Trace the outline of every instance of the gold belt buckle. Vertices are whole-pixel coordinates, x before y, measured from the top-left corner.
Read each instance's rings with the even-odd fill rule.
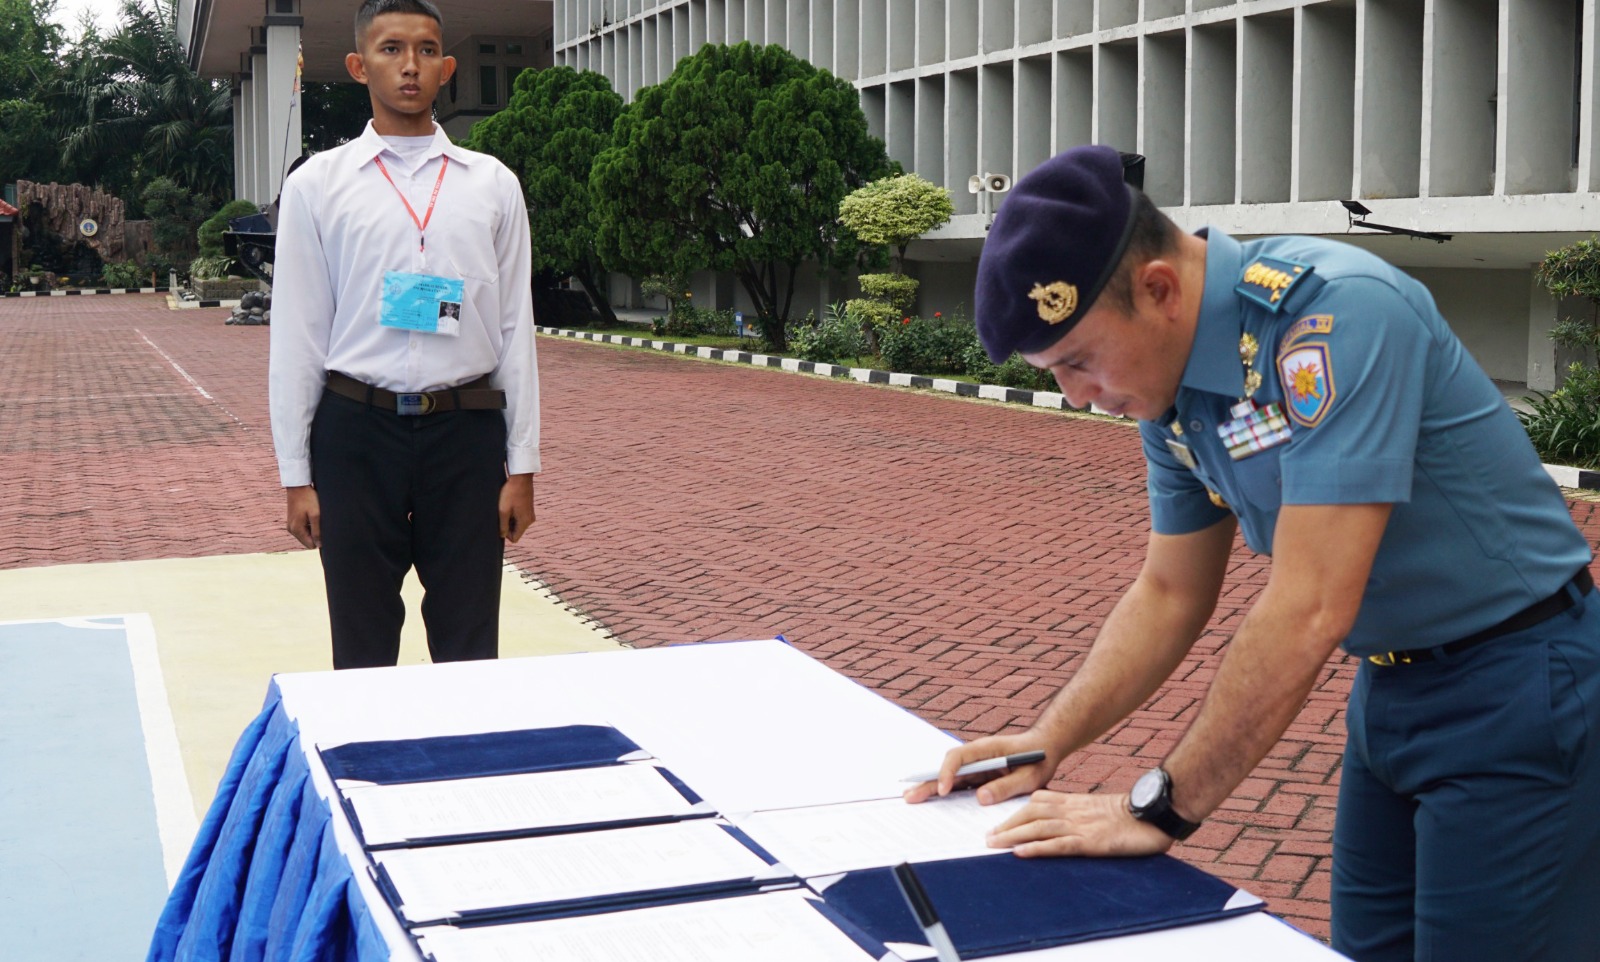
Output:
[[[1391,651],[1372,655],[1369,655],[1367,660],[1375,665],[1387,667],[1397,664],[1395,653]]]

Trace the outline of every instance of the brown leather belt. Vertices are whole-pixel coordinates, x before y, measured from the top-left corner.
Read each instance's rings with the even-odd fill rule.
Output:
[[[1461,639],[1435,647],[1381,653],[1367,656],[1367,662],[1384,667],[1431,661],[1440,656],[1458,653],[1497,637],[1532,627],[1571,608],[1574,602],[1566,586],[1573,586],[1579,595],[1586,595],[1594,588],[1594,581],[1586,566],[1552,595],[1533,604],[1495,625]]]
[[[399,393],[375,387],[336,371],[330,371],[327,376],[326,389],[334,394],[402,415],[410,416],[461,410],[500,410],[506,407],[505,391],[490,387],[490,378],[486,375],[459,386],[429,392]]]

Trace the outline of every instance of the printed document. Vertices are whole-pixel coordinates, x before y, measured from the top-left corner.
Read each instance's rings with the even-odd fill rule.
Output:
[[[655,825],[550,836],[375,852],[372,857],[388,876],[405,919],[413,923],[449,918],[464,913],[755,878],[790,876],[781,869],[775,870],[713,820],[705,819]]]
[[[367,845],[374,846],[423,840],[653,818],[687,816],[696,809],[653,765],[613,765],[592,768],[389,785],[366,785],[345,790]]]
[[[986,845],[986,833],[1028,803],[1026,797],[981,807],[974,792],[961,792],[912,806],[900,798],[833,805],[768,811],[739,817],[738,824],[754,841],[804,879],[863,868],[891,865],[904,861],[926,861],[1006,853]]]

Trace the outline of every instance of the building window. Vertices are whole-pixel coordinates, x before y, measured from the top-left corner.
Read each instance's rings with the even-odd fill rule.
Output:
[[[499,104],[497,77],[498,76],[496,67],[492,65],[485,65],[480,67],[480,102],[482,106],[495,106]]]
[[[496,53],[496,45],[492,43],[480,43],[478,49],[480,54],[492,55]]]

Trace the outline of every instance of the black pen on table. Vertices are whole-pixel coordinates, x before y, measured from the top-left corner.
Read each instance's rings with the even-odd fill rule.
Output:
[[[960,962],[960,958],[950,938],[938,916],[925,889],[907,861],[893,867],[892,872],[908,905],[924,932],[939,962]]]
[[[995,771],[1039,762],[1045,759],[1045,752],[1041,750],[1031,750],[1023,752],[976,761],[959,767],[954,774],[958,777],[990,771]],[[940,772],[934,771],[909,775],[902,778],[901,782],[914,782],[918,783],[937,780]]]

